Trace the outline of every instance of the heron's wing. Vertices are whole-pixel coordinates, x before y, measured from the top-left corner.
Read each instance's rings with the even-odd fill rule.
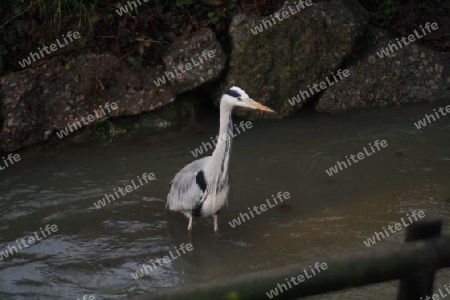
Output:
[[[204,166],[211,157],[209,156],[194,161],[187,165],[176,174],[170,185],[170,191],[168,195],[166,207],[172,210],[179,211],[190,211],[199,203],[203,196],[206,188],[206,181],[203,175]]]

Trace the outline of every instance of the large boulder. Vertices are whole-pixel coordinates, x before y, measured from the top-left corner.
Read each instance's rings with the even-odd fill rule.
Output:
[[[239,14],[233,18],[229,31],[232,38],[233,48],[230,59],[229,70],[221,91],[230,86],[236,85],[244,89],[252,98],[267,105],[276,111],[280,117],[288,115],[302,106],[304,102],[292,106],[287,100],[298,94],[300,90],[306,90],[308,85],[321,81],[332,72],[339,68],[345,58],[352,50],[356,39],[365,32],[368,21],[368,14],[365,10],[357,1],[347,0],[314,3],[307,1],[303,1],[303,9],[300,4],[286,4],[271,16],[267,17],[248,16],[244,14]],[[263,116],[255,112],[242,111],[238,114],[251,114],[251,118]]]
[[[84,55],[74,58],[65,64],[58,62],[50,63],[43,66],[29,69],[19,72],[6,74],[0,78],[0,150],[11,151],[46,140],[56,131],[64,128],[69,124],[73,124],[82,117],[94,114],[94,110],[104,107],[107,102],[117,104],[118,109],[107,112],[107,117],[113,117],[125,115],[135,115],[147,111],[151,111],[175,100],[176,95],[171,86],[156,87],[152,81],[164,75],[162,65],[155,68],[145,68],[140,71],[135,70],[122,60],[112,55],[104,54],[102,55]]]
[[[382,29],[370,28],[367,38],[368,47],[352,64],[348,69],[350,73],[349,77],[327,89],[316,105],[317,111],[332,113],[362,108],[379,107],[417,102],[425,102],[450,99],[450,54],[434,51],[419,45],[417,41],[411,43],[407,45],[398,46],[400,39],[390,38]],[[390,45],[389,51],[384,54],[380,51]],[[398,51],[393,45],[397,45]]]
[[[164,82],[168,79],[176,92],[179,93],[192,90],[207,82],[218,78],[224,69],[227,61],[226,56],[213,31],[209,28],[205,28],[197,32],[187,38],[183,37],[178,38],[170,47],[162,59],[165,67],[164,78]]]

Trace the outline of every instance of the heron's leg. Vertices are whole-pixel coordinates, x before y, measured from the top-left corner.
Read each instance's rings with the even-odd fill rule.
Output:
[[[214,231],[217,232],[218,232],[218,215],[216,214],[213,215]]]
[[[187,230],[190,231],[192,230],[192,221],[193,217],[191,217],[193,216],[189,217],[189,221]]]

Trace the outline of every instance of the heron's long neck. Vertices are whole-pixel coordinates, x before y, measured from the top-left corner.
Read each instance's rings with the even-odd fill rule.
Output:
[[[214,150],[211,158],[208,163],[205,167],[205,171],[210,175],[215,175],[217,176],[212,176],[209,178],[216,178],[221,174],[226,174],[228,171],[228,166],[229,158],[231,150],[232,128],[232,122],[231,118],[232,106],[228,104],[221,101],[220,110],[220,124],[218,140],[215,150]],[[226,135],[229,137],[225,139]]]

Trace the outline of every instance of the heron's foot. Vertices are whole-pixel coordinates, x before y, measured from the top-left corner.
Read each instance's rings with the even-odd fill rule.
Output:
[[[188,226],[187,230],[190,231],[192,231],[192,219],[194,218],[190,217],[189,220]]]
[[[214,231],[216,233],[218,233],[219,229],[218,231],[218,215],[213,215]]]

